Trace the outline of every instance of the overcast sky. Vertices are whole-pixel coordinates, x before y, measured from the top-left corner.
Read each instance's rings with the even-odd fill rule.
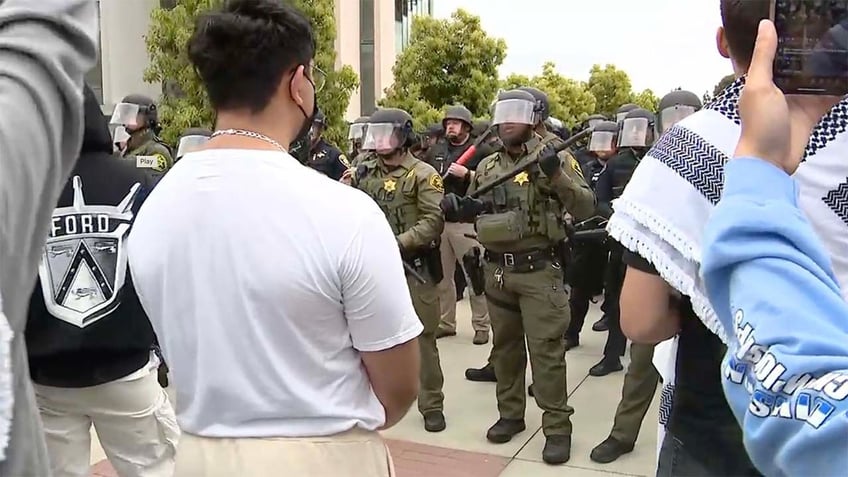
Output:
[[[659,97],[679,86],[700,95],[713,88],[723,76],[732,73],[730,62],[717,54],[715,43],[715,32],[720,23],[719,0],[434,0],[435,16],[444,18],[460,7],[481,17],[483,28],[492,36],[503,38],[508,44],[507,56],[501,70],[502,76],[513,72],[532,75],[540,72],[543,62],[554,61],[561,74],[584,81],[592,65],[611,63],[628,72],[635,90],[651,88]]]

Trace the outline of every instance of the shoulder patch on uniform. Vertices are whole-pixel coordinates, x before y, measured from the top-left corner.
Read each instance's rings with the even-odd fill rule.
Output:
[[[437,173],[431,175],[428,181],[431,186],[440,192],[444,192],[444,187],[442,177]]]
[[[166,157],[159,153],[145,156],[137,156],[136,161],[136,168],[152,169],[157,172],[165,172],[168,168],[168,161]]]
[[[349,168],[352,166],[351,165],[345,154],[340,154],[339,156],[339,160],[345,167]]]
[[[411,168],[407,174],[406,173],[406,178],[413,178],[415,174],[415,172],[414,167],[412,170]]]
[[[582,177],[583,177],[583,173],[579,163],[574,157],[570,157],[570,163],[572,168],[576,173]]]

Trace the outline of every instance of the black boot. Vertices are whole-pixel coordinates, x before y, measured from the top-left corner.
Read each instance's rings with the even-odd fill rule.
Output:
[[[571,435],[552,435],[546,437],[546,442],[543,450],[542,457],[544,462],[552,465],[563,464],[569,461],[571,449]]]
[[[532,385],[528,386],[528,395],[531,397],[535,397],[533,389],[533,385],[531,384]]]
[[[487,440],[493,443],[508,443],[513,437],[526,429],[525,423],[523,419],[508,419],[500,418],[487,432]]]
[[[610,436],[604,441],[595,447],[590,454],[590,459],[595,462],[604,464],[613,462],[623,455],[632,452],[634,448],[634,444],[625,444]]]
[[[592,376],[598,377],[605,376],[614,372],[622,371],[623,367],[618,356],[611,358],[604,357],[599,363],[590,368],[589,373]]]
[[[466,369],[465,374],[466,379],[470,381],[479,382],[497,382],[493,366],[490,363],[481,368],[470,368]]]
[[[423,414],[424,423],[424,427],[427,432],[440,432],[446,429],[446,422],[445,417],[442,411],[430,411]]]
[[[601,332],[608,331],[609,327],[609,318],[605,313],[601,318],[592,325],[592,330],[596,332]]]

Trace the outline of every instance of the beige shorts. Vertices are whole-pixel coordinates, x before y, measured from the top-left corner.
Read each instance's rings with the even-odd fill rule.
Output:
[[[232,477],[239,476],[262,477],[294,476],[323,477],[395,477],[394,469],[389,452],[379,433],[360,430],[352,430],[341,434],[323,437],[294,438],[206,438],[183,433],[177,452],[175,477]]]

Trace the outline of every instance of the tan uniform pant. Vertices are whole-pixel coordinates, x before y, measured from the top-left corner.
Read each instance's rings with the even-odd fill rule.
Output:
[[[331,436],[302,438],[206,438],[185,433],[178,447],[175,477],[271,477],[286,476],[331,477],[394,477],[394,469],[388,449],[378,433],[355,429],[347,432]]]
[[[438,284],[441,301],[441,317],[440,328],[447,331],[456,331],[456,287],[454,278],[457,260],[462,265],[462,257],[470,250],[475,247],[482,248],[476,240],[465,235],[474,233],[473,224],[446,222],[441,238],[441,245],[440,250],[444,276],[443,280]],[[490,323],[485,294],[476,297],[471,289],[470,280],[467,280],[472,314],[472,325],[475,331],[489,331]],[[463,269],[468,278],[468,273]]]
[[[659,380],[659,375],[653,364],[654,345],[631,343],[630,353],[631,361],[626,372],[622,390],[622,397],[616,411],[613,428],[610,436],[624,444],[635,444],[644,418],[654,397]]]
[[[172,407],[165,392],[160,386],[155,371],[132,381],[116,381],[86,388],[63,388],[35,385],[36,396],[43,424],[53,477],[90,477],[91,425],[95,428],[106,456],[121,477],[169,477],[173,476],[176,448],[180,433]]]
[[[439,320],[439,293],[436,287],[429,283],[423,285],[410,277],[407,282],[415,311],[423,327],[423,332],[418,338],[421,359],[420,372],[420,384],[418,400],[418,408],[421,415],[433,411],[443,411],[444,396],[443,392],[444,378],[440,362],[440,358],[435,334],[438,328]]]

